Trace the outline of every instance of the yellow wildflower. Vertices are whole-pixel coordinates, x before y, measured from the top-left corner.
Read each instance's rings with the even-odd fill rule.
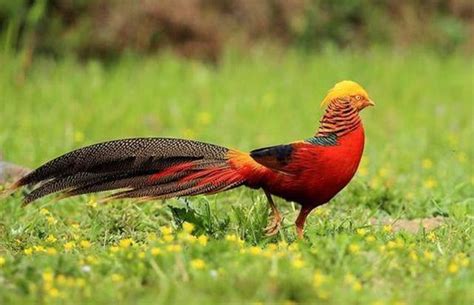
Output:
[[[47,291],[48,296],[53,297],[51,298],[56,298],[60,296],[60,293],[58,289],[54,287],[50,287]]]
[[[92,208],[96,208],[97,206],[97,200],[93,197],[87,202],[87,206]]]
[[[344,279],[345,283],[351,285],[352,289],[355,291],[359,291],[362,289],[362,285],[361,283],[353,274],[349,273],[347,274],[346,274]]]
[[[256,256],[261,254],[262,253],[262,249],[259,247],[253,246],[248,249],[248,250],[250,254]]]
[[[448,271],[449,273],[453,273],[453,274],[458,272],[459,270],[459,265],[457,263],[453,262],[451,262],[448,266]]]
[[[157,233],[152,232],[150,233],[148,233],[147,236],[147,241],[152,242],[157,240],[158,238],[156,234]]]
[[[159,255],[161,253],[161,249],[157,248],[158,247],[153,247],[150,252],[151,252],[152,255],[155,256]]]
[[[359,236],[363,236],[367,234],[367,229],[363,228],[358,228],[356,231]]]
[[[75,248],[75,243],[71,241],[70,242],[66,242],[64,245],[64,249],[67,251],[69,251]]]
[[[431,261],[434,260],[435,256],[434,253],[433,253],[429,251],[424,251],[423,255],[424,257],[427,261]]]
[[[84,141],[85,137],[83,132],[79,131],[75,131],[74,134],[74,142],[79,143]]]
[[[31,255],[33,253],[33,249],[31,248],[27,248],[23,250],[24,254],[27,255]]]
[[[431,242],[435,242],[437,239],[436,235],[432,230],[429,234],[428,232],[427,239],[430,240]]]
[[[114,272],[111,276],[111,278],[112,282],[117,283],[123,282],[124,281],[124,277],[122,275],[115,273]]]
[[[36,246],[33,246],[34,251],[37,252],[46,252],[46,250],[43,246],[39,245],[34,245]]]
[[[410,251],[409,256],[411,260],[416,262],[417,260],[418,262],[418,256],[416,252],[414,251]]]
[[[48,210],[45,208],[41,208],[39,212],[41,215],[45,216],[50,214],[49,210]]]
[[[200,235],[197,240],[198,240],[198,243],[202,246],[206,246],[208,241],[208,237],[204,235]]]
[[[184,222],[183,225],[183,231],[190,234],[192,233],[195,227],[194,224],[186,222]]]
[[[91,247],[91,242],[87,240],[82,240],[81,242],[80,240],[80,245],[83,249],[87,249]]]
[[[112,246],[109,248],[110,252],[115,253],[117,253],[120,249],[120,248],[116,246]]]
[[[57,239],[54,235],[50,234],[46,239],[47,242],[49,243],[53,243],[57,241]]]
[[[53,225],[57,223],[57,220],[52,216],[48,216],[47,218],[46,216],[46,221],[47,219],[48,224]]]
[[[304,267],[305,263],[301,258],[297,258],[292,261],[292,266],[297,269],[300,269]]]
[[[123,239],[119,241],[119,247],[125,249],[129,248],[132,244],[133,240],[129,238],[125,239]]]
[[[431,169],[433,165],[433,163],[431,159],[427,158],[426,158],[422,160],[422,167],[425,169]]]
[[[54,274],[50,271],[45,271],[44,273],[43,271],[42,278],[44,282],[52,282],[54,279]]]
[[[163,241],[167,242],[168,243],[173,241],[174,240],[174,236],[169,234],[165,235],[162,237]]]
[[[57,254],[57,250],[56,249],[52,247],[48,247],[46,250],[46,253],[49,255],[53,256]]]
[[[360,246],[356,244],[352,243],[351,245],[350,243],[348,250],[349,248],[349,252],[351,252],[353,254],[358,254],[360,251]]]
[[[423,186],[427,189],[432,189],[437,187],[438,183],[434,178],[431,177],[429,178],[428,179],[424,181]]]
[[[171,245],[166,246],[166,250],[171,253],[177,253],[182,251],[182,247],[179,245],[175,244],[171,244]]]
[[[79,230],[80,226],[78,223],[72,223],[71,226],[72,228],[77,230],[78,228]]]
[[[319,287],[326,282],[326,276],[322,274],[320,270],[317,270],[314,274],[313,279],[313,283],[314,287],[318,288]]]
[[[197,270],[204,269],[206,265],[205,261],[201,259],[193,259],[191,262],[191,266],[192,268]]]
[[[393,228],[392,225],[388,224],[389,225],[385,225],[383,226],[383,230],[385,233],[389,233],[393,232]]]
[[[362,166],[358,169],[357,174],[362,177],[366,177],[368,175],[368,171],[367,167],[363,166]]]
[[[138,253],[138,258],[142,259],[145,258],[145,252],[141,251]]]
[[[6,262],[6,261],[5,257],[1,256],[0,257],[0,267],[4,266]]]
[[[169,235],[173,233],[173,229],[169,226],[163,226],[165,227],[161,227],[160,230],[163,235]]]
[[[377,238],[373,235],[370,235],[366,237],[365,240],[370,243],[375,241],[376,239]]]

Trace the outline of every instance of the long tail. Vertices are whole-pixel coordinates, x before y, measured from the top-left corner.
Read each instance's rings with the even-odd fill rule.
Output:
[[[62,198],[90,193],[116,190],[106,199],[131,198],[155,199],[215,193],[227,190],[244,184],[245,180],[232,166],[228,157],[229,149],[211,144],[188,140],[168,138],[134,138],[101,143],[75,150],[46,163],[19,180],[12,186],[11,191],[27,185],[33,188],[24,198],[24,203],[28,204],[42,197],[55,193],[61,193]]]

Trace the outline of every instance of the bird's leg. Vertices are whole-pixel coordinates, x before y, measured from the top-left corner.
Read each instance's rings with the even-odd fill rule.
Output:
[[[275,203],[274,203],[270,193],[268,193],[265,189],[265,194],[268,200],[268,203],[271,209],[270,214],[269,220],[269,224],[267,226],[264,230],[266,236],[272,236],[276,234],[277,234],[281,227],[281,225],[283,218]]]
[[[298,239],[303,239],[304,235],[304,227],[305,221],[312,209],[307,207],[302,206],[302,207],[297,218],[295,222]]]

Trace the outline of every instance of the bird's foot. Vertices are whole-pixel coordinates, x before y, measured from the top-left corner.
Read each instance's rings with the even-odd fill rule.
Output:
[[[280,213],[275,213],[277,214],[272,214],[269,219],[269,223],[265,229],[264,230],[265,235],[267,236],[271,236],[276,235],[279,231],[280,230],[283,219],[283,218]]]

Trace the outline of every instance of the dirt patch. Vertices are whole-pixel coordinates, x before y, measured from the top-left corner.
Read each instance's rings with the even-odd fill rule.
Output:
[[[436,216],[438,217],[426,218],[420,218],[408,220],[409,219],[399,219],[395,220],[387,218],[383,219],[379,219],[373,218],[369,221],[373,225],[391,225],[394,232],[402,231],[406,231],[412,233],[418,233],[423,227],[425,231],[431,231],[435,229],[444,223],[445,219],[444,217]]]

